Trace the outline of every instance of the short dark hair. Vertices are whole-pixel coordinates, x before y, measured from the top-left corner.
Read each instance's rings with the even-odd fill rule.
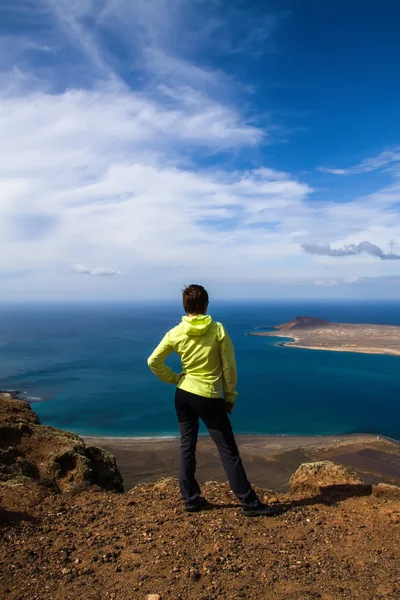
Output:
[[[200,314],[206,310],[209,302],[208,294],[204,287],[200,285],[193,284],[186,287],[183,291],[183,307],[186,313],[191,314]]]

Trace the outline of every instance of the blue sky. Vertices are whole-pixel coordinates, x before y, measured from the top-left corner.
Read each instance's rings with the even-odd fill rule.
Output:
[[[3,300],[139,299],[154,296],[161,288],[166,297],[174,297],[185,283],[203,282],[214,296],[237,298],[400,298],[400,43],[398,32],[400,5],[395,0],[318,2],[313,0],[254,1],[250,0],[0,0],[0,237],[0,282]]]

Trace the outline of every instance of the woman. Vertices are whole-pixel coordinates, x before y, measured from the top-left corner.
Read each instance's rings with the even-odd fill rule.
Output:
[[[243,514],[250,517],[261,516],[271,516],[277,512],[272,507],[261,503],[247,478],[239,453],[228,414],[232,412],[237,394],[235,390],[237,378],[234,350],[231,339],[222,324],[214,321],[207,313],[209,302],[207,291],[201,285],[191,285],[183,291],[183,307],[187,315],[183,317],[181,323],[169,331],[148,359],[148,364],[153,373],[163,381],[176,385],[175,405],[179,424],[181,440],[179,470],[180,488],[186,511],[193,512],[209,508],[209,504],[200,494],[200,488],[195,477],[196,465],[196,448],[200,417],[206,426],[210,435],[217,447],[221,461],[233,492],[241,502]],[[178,353],[181,359],[183,372],[178,375],[165,365],[165,358],[174,351]]]

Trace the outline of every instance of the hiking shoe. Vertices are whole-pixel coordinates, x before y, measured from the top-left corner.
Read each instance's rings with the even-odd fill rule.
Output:
[[[211,508],[211,506],[205,498],[200,497],[196,503],[188,505],[185,505],[185,511],[188,512],[198,512],[203,510],[207,510]]]
[[[273,507],[269,505],[260,503],[259,505],[254,507],[250,507],[242,506],[242,514],[248,517],[271,516],[278,514],[280,508],[276,507]]]

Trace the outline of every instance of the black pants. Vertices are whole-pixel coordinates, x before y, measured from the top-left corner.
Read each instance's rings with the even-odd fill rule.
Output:
[[[223,466],[229,481],[232,490],[243,505],[251,507],[257,506],[260,502],[248,480],[238,450],[229,418],[225,408],[225,404],[223,399],[208,398],[196,395],[178,388],[175,397],[175,405],[178,418],[181,439],[179,469],[179,477],[181,493],[186,506],[198,503],[200,495],[200,488],[195,477],[196,465],[195,455],[199,426],[199,417],[204,422],[212,439],[215,443]]]

